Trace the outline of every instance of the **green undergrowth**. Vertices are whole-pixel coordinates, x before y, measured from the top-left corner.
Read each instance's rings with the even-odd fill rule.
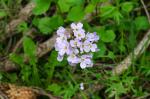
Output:
[[[26,0],[0,0],[0,37],[5,33],[5,26],[13,19],[17,18],[19,12],[24,6],[30,2],[36,2],[36,7],[32,10],[33,15],[26,21],[19,24],[15,30],[17,34],[12,37],[7,39],[7,41],[0,43],[0,54],[1,62],[3,62],[3,57],[6,57],[18,66],[19,70],[14,72],[0,72],[0,82],[5,82],[12,83],[20,85],[29,86],[35,86],[40,87],[56,96],[66,99],[68,99],[80,97],[82,99],[122,99],[120,98],[128,99],[126,98],[133,99],[138,98],[143,99],[150,94],[150,55],[149,48],[136,60],[134,60],[130,68],[119,76],[112,76],[111,70],[129,54],[136,46],[140,41],[146,32],[150,27],[147,17],[144,12],[142,5],[139,0],[32,0],[34,1]],[[44,56],[38,59],[36,55],[36,50],[38,44],[45,41],[53,35],[59,26],[67,27],[71,22],[82,22],[84,25],[84,27],[87,31],[92,32],[96,31],[100,38],[98,45],[99,51],[95,53],[93,58],[94,64],[99,64],[91,68],[83,69],[82,70],[79,66],[75,67],[70,67],[65,59],[62,63],[57,61],[57,52],[53,49],[48,53]],[[17,42],[22,36],[23,42],[20,48],[18,48],[16,53],[12,53],[13,48]],[[33,27],[36,31],[34,32],[35,38],[31,38],[25,34]],[[90,14],[91,13],[93,14],[90,18],[91,21],[87,21],[90,19],[85,19],[86,15]],[[80,83],[84,83],[84,90],[80,90]],[[24,62],[24,56],[28,58],[28,63]],[[145,0],[146,4],[150,4],[150,2]]]

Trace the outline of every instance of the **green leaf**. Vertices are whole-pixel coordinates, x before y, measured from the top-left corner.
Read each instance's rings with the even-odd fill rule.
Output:
[[[90,13],[94,11],[92,10],[94,10],[96,6],[95,5],[90,3],[90,4],[87,5],[85,9],[85,13]]]
[[[125,41],[124,42],[124,38],[123,35],[119,41],[119,43],[118,47],[121,53],[122,52],[126,52]]]
[[[102,6],[100,9],[100,16],[103,17],[109,17],[107,18],[112,17],[112,15],[116,9],[117,8],[111,5],[104,5],[106,6]]]
[[[47,73],[48,77],[47,76],[49,82],[53,76],[55,69],[56,66],[66,66],[67,65],[67,61],[64,61],[64,60],[61,62],[60,63],[57,59],[57,55],[58,57],[57,51],[53,50],[51,53],[49,59],[48,57],[48,62],[49,63],[45,64],[44,68]]]
[[[26,22],[23,22],[19,24],[17,28],[18,32],[24,32],[28,30],[28,26]]]
[[[69,86],[66,86],[64,97],[63,99],[71,99],[71,98],[76,92],[79,88],[79,86],[77,85],[74,86],[73,84],[69,82],[68,85]]]
[[[115,6],[109,5],[104,5],[106,6],[102,6],[100,9],[100,15],[104,20],[105,18],[105,20],[109,18],[113,18],[118,24],[120,23],[120,19],[124,17],[123,16]]]
[[[62,66],[66,66],[67,64],[66,59],[65,61],[65,57],[64,60],[61,62],[60,63],[57,59],[58,53],[57,51],[52,51],[48,60],[49,60],[49,63],[53,66],[58,66],[56,65]]]
[[[53,16],[50,20],[50,28],[52,28],[52,30],[56,29],[60,26],[64,24],[63,18],[61,16],[57,15]]]
[[[23,57],[20,56],[15,54],[16,53],[11,53],[9,56],[10,60],[11,60],[16,63],[20,65],[24,63]]]
[[[52,66],[55,66],[59,64],[59,62],[57,60],[57,55],[58,55],[56,51],[52,51],[51,55],[50,56],[49,61]]]
[[[63,0],[67,2],[65,3],[67,3],[72,6],[79,6],[83,5],[85,0]]]
[[[6,17],[7,15],[8,14],[4,11],[0,11],[0,18]]]
[[[32,39],[26,36],[25,36],[23,40],[23,46],[25,55],[29,58],[30,65],[35,65],[37,61],[36,56],[36,46],[34,42],[33,43]]]
[[[106,30],[105,32],[101,32],[100,35],[102,36],[100,36],[102,41],[105,42],[109,43],[107,42],[113,42],[116,36],[113,30]]]
[[[108,57],[112,59],[116,58],[115,57],[114,53],[111,51],[108,52]]]
[[[18,81],[17,73],[10,73],[12,74],[9,73],[4,75],[8,77],[6,78],[9,79],[9,82],[14,83],[16,83],[17,79]]]
[[[36,46],[34,42],[33,43],[32,39],[26,36],[25,36],[23,40],[23,46],[25,54],[29,56],[35,56],[36,54]]]
[[[84,12],[82,7],[80,6],[76,6],[72,8],[68,14],[67,19],[70,21],[79,21],[83,19],[84,17]]]
[[[147,30],[150,26],[149,22],[148,21],[147,17],[143,16],[139,16],[138,18],[137,16],[134,22],[136,27],[136,30]]]
[[[120,19],[123,18],[122,14],[117,10],[115,11],[114,12],[112,15],[115,21],[119,24],[120,24]]]
[[[55,95],[59,95],[59,94],[61,90],[61,86],[59,86],[59,85],[54,83],[54,84],[49,85],[47,89],[47,90],[52,91]]]
[[[43,17],[45,18],[41,18],[39,21],[38,27],[40,31],[44,34],[48,34],[48,33],[52,32],[52,30],[50,26],[51,20],[51,18],[49,17]]]
[[[61,12],[67,12],[71,9],[69,8],[73,6],[78,6],[76,5],[80,6],[84,4],[84,0],[59,0],[58,3],[58,4],[60,8]]]
[[[104,0],[91,0],[91,3],[96,4],[103,1]]]
[[[72,6],[67,3],[66,4],[66,0],[59,0],[58,3],[58,4],[60,8],[61,12],[68,12],[70,7]]]
[[[58,28],[59,26],[63,25],[64,21],[63,23],[63,20],[61,16],[53,16],[52,18],[48,17],[41,18],[39,21],[38,26],[39,30],[44,34],[50,34],[53,30]]]
[[[99,51],[94,53],[94,59],[97,59],[104,56],[106,52],[106,47],[104,43],[100,41],[99,41],[97,45],[98,45]]]
[[[128,13],[132,11],[133,7],[133,3],[131,2],[125,2],[121,4],[121,9],[126,12]]]
[[[33,10],[33,12],[35,15],[39,15],[44,13],[49,9],[51,2],[51,0],[34,0],[36,5],[36,6]]]
[[[21,73],[21,78],[23,81],[28,83],[28,84],[32,83],[30,79],[32,73],[33,73],[31,69],[31,66],[24,65],[23,68],[24,69],[21,69],[20,75]]]
[[[121,82],[117,83],[116,83],[111,86],[110,87],[110,88],[106,90],[106,92],[110,92],[109,97],[118,96],[124,93],[126,93],[127,90],[126,89]],[[116,97],[116,99],[117,99],[117,98]]]
[[[34,17],[32,21],[32,23],[34,26],[38,26],[40,18]]]

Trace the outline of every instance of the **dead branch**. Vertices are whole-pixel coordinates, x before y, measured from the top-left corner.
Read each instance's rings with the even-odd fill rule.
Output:
[[[149,22],[150,24],[150,16],[146,6],[143,0],[140,0],[142,4],[146,14]]]
[[[39,44],[39,46],[37,48],[37,56],[40,57],[41,57],[50,51],[51,51],[54,46],[57,35],[55,33],[51,38],[41,44]]]
[[[134,60],[138,58],[138,56],[140,56],[150,44],[150,30],[148,30],[148,31],[141,41],[140,41],[139,45],[135,48],[133,52],[132,52],[119,64],[114,68],[113,73],[114,74],[120,74],[131,66],[133,60],[134,58]]]
[[[28,4],[19,12],[19,16],[18,17],[20,18],[12,20],[9,24],[8,22],[8,26],[7,24],[5,32],[2,36],[1,34],[0,41],[1,42],[3,41],[6,40],[6,38],[10,37],[16,34],[16,32],[13,32],[18,25],[22,22],[27,20],[29,16],[30,17],[32,13],[32,10],[35,6],[36,5],[32,2]]]

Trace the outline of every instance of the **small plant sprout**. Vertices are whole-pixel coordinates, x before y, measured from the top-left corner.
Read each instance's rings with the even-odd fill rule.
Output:
[[[57,36],[55,46],[55,50],[58,51],[58,55],[57,59],[58,61],[62,61],[65,55],[66,57],[67,55],[67,60],[70,65],[73,66],[77,66],[75,65],[80,64],[80,67],[83,69],[87,67],[92,67],[93,65],[92,57],[93,57],[92,53],[98,51],[98,50],[96,42],[98,42],[99,38],[99,36],[95,33],[97,32],[92,33],[86,32],[83,28],[83,24],[79,22],[80,23],[76,23],[78,24],[72,23],[70,26],[70,28],[59,27],[57,31]]]

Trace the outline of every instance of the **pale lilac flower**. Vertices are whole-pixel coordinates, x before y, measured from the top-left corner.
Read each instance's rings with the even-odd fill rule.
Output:
[[[91,52],[89,51],[96,52],[97,50],[97,45],[92,43],[91,42],[86,40],[84,43],[84,44],[83,48],[85,52]]]
[[[84,40],[83,47],[84,51],[86,52],[90,52],[90,50],[91,42],[90,42],[86,40],[85,42]]]
[[[97,32],[91,33],[86,33],[84,29],[83,28],[83,24],[79,22],[79,23],[76,24],[74,23],[71,24],[71,31],[70,29],[66,29],[62,27],[59,27],[57,31],[57,33],[58,37],[56,38],[55,49],[57,52],[58,50],[58,55],[57,59],[58,61],[62,61],[64,57],[68,57],[67,58],[68,63],[72,66],[77,66],[75,65],[80,64],[80,67],[83,69],[88,67],[92,67],[93,65],[92,56],[93,58],[92,53],[98,51],[98,49],[96,43],[99,39],[99,36],[95,33]],[[84,89],[83,85],[82,84],[81,89]]]
[[[64,42],[60,45],[58,51],[59,49],[59,55],[63,56],[65,53],[69,53],[70,52],[69,45],[69,44],[66,40],[66,42]]]
[[[70,66],[76,66],[78,64],[74,63],[68,62]]]
[[[90,47],[91,51],[94,52],[98,51],[97,45],[96,44],[92,44]]]
[[[73,53],[74,49],[70,45],[68,46],[68,49],[66,53],[67,55],[71,55]],[[68,43],[69,44],[69,43]]]
[[[97,35],[95,31],[94,34],[95,42],[96,42],[100,39],[98,35]]]
[[[85,31],[86,30],[82,29],[83,25],[82,23],[76,23],[78,24],[72,23],[71,26],[72,30],[73,28],[74,35],[76,38],[80,40],[85,37]]]
[[[80,47],[79,46],[80,52],[82,55],[84,52],[84,43],[82,43]]]
[[[62,61],[64,56],[62,56],[58,54],[57,59],[58,61]]]
[[[85,31],[83,29],[79,29],[81,30],[74,31],[74,35],[77,39],[81,40],[81,39],[85,38]]]
[[[55,48],[57,52],[58,51],[61,49],[63,48],[61,47],[65,46],[66,42],[67,44],[67,39],[63,36],[64,37],[60,37],[56,38]],[[62,46],[59,45],[64,45]]]
[[[74,40],[70,40],[70,45],[73,47],[80,47],[82,43],[80,40],[76,39]]]
[[[68,31],[67,31],[64,33],[67,38],[70,39],[70,38],[72,34]]]
[[[67,41],[67,37],[63,36],[56,38],[56,43],[60,44],[66,42]]]
[[[56,33],[57,33],[58,36],[64,36],[64,34],[66,30],[64,27],[59,27]]]
[[[93,67],[93,62],[92,61],[90,62],[85,66],[88,67]]]
[[[54,46],[56,51],[60,51],[58,50],[60,49],[58,43],[54,43],[56,44]]]
[[[84,90],[84,84],[82,83],[80,83],[80,89],[83,90]]]
[[[70,40],[70,43],[71,47],[77,47],[77,41],[75,40]]]
[[[73,53],[76,54],[80,53],[78,52],[80,51],[76,48],[77,49],[73,49]]]
[[[72,23],[71,26],[72,29],[77,30],[82,29],[83,25],[83,24],[79,22],[80,23],[74,24],[76,23]]]
[[[91,59],[91,55],[82,55],[81,58],[80,67],[83,69],[87,67],[92,67],[93,65],[92,66],[93,63]]]
[[[86,35],[86,39],[93,42],[95,41],[96,43],[99,39],[99,37],[96,33],[96,32],[92,33],[87,33]]]
[[[69,55],[67,59],[69,61],[67,62],[74,63],[75,64],[80,62],[80,58],[79,58],[74,54],[70,54],[72,55]]]

